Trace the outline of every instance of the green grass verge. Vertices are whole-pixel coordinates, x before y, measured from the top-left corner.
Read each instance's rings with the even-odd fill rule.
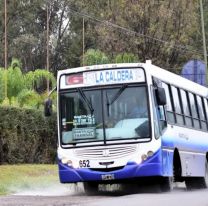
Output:
[[[59,182],[58,176],[57,165],[0,165],[0,195],[3,195],[15,193],[22,190],[26,190],[35,187],[46,187]]]

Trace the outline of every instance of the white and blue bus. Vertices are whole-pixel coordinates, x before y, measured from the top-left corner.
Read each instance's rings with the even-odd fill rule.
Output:
[[[163,191],[171,190],[174,181],[185,182],[187,189],[206,188],[208,183],[208,89],[177,75],[162,69],[146,61],[146,63],[112,64],[90,66],[63,70],[58,72],[57,82],[58,104],[58,155],[59,175],[61,183],[74,183],[83,182],[86,192],[98,190],[100,184],[128,181],[144,178],[157,179]]]

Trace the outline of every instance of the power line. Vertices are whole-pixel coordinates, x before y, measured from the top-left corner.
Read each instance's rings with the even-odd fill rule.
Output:
[[[192,53],[199,54],[203,54],[203,51],[199,50],[194,50],[187,47],[191,47],[189,46],[180,45],[180,44],[171,45],[171,42],[167,41],[157,38],[144,34],[137,32],[125,27],[119,25],[106,20],[102,20],[97,18],[97,17],[87,14],[83,12],[81,12],[71,8],[68,9],[73,13],[77,14],[79,16],[84,17],[95,22],[98,22],[103,24],[108,27],[112,27],[121,31],[125,32],[125,34],[130,35],[138,36],[144,38],[148,38],[148,39],[163,43],[164,44],[169,44],[169,47],[172,48],[176,48],[184,51],[184,50]]]
[[[103,20],[91,15],[85,13],[81,11],[76,10],[72,8],[69,8],[70,11],[75,14],[82,17],[82,18],[84,17],[92,21],[101,23],[108,27],[114,28],[118,30],[127,35],[135,36],[145,38],[147,38],[156,42],[159,42],[167,45],[168,43],[170,49],[171,48],[176,48],[181,50],[184,51],[202,55],[203,53],[203,51],[199,50],[190,49],[190,46],[186,46],[178,44],[172,45],[172,42],[154,37],[141,33],[132,30],[132,29],[124,27],[106,20]],[[70,3],[69,2],[69,7],[73,7],[74,6]]]

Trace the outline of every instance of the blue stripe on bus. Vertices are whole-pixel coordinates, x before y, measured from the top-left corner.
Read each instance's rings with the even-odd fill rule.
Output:
[[[163,136],[162,139],[162,143],[161,147],[165,148],[169,148],[172,149],[176,148],[180,151],[194,152],[197,153],[197,152],[202,153],[206,153],[208,150],[208,142],[207,138],[202,139],[198,140],[198,138],[188,138],[188,139],[171,136]]]

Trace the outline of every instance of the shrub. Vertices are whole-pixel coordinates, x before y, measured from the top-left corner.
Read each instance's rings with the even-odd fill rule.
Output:
[[[0,164],[5,163],[54,163],[56,158],[57,137],[56,114],[49,118],[44,117],[41,111],[32,109],[9,107],[4,106],[0,108]]]

